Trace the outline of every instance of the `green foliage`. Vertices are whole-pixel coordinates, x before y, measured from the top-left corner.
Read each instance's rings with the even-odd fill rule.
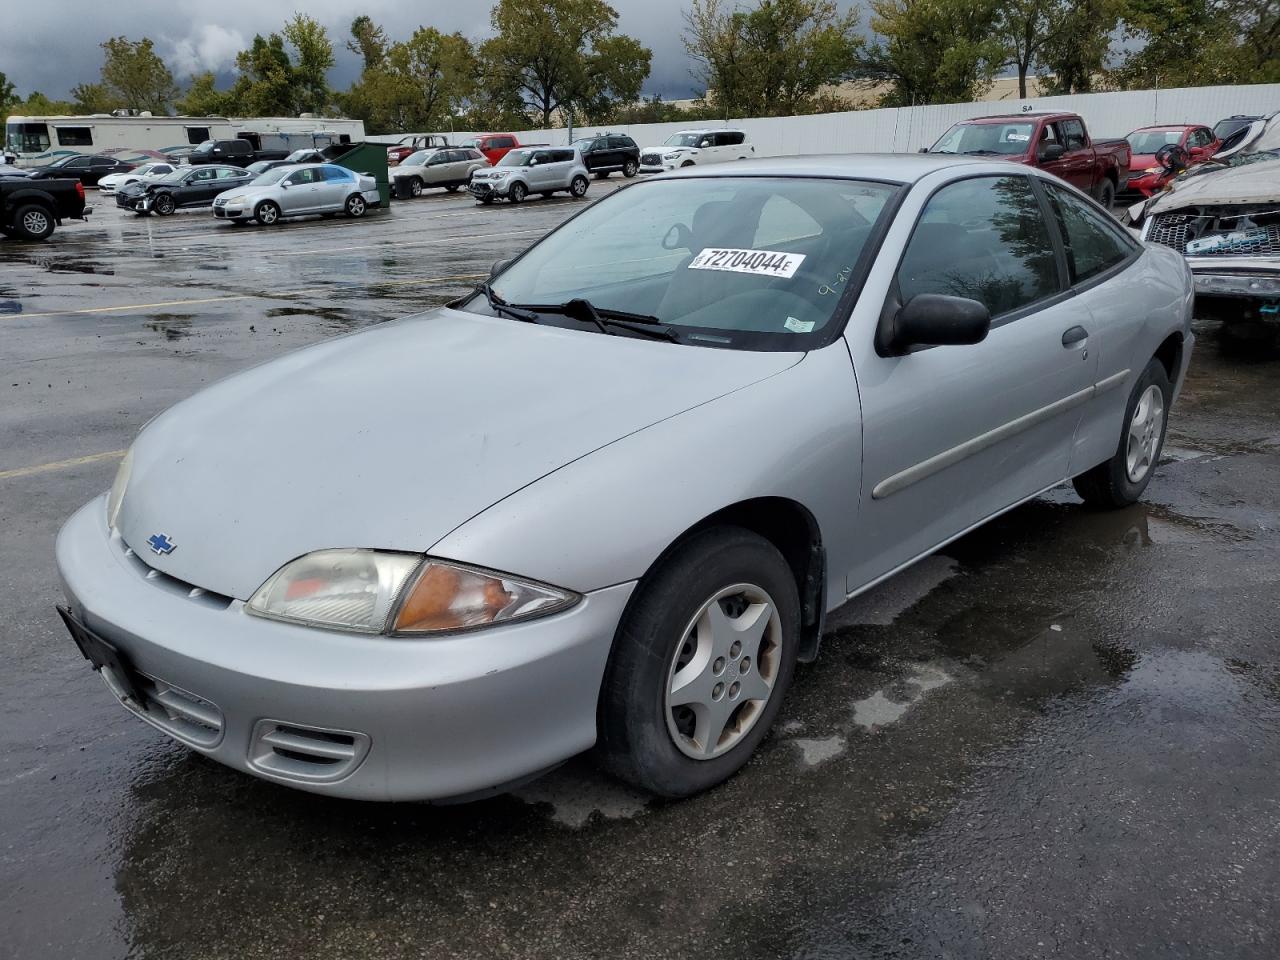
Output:
[[[686,107],[667,102],[659,95],[635,103],[618,105],[614,110],[599,119],[598,123],[619,125],[627,124],[678,122],[720,119],[722,115],[713,104],[704,99],[695,101],[693,105]]]
[[[893,88],[883,99],[884,106],[896,106],[971,101],[988,88],[992,77],[1006,59],[1003,46],[995,34],[999,5],[995,0],[870,0],[872,30],[885,39],[867,49],[866,74],[891,83]]]
[[[101,83],[82,83],[72,88],[71,92],[77,113],[89,114],[100,113],[108,113],[122,105],[120,101]]]
[[[698,65],[697,75],[707,84],[708,96],[722,116],[786,115],[808,111],[822,87],[835,84],[856,75],[864,42],[857,32],[857,12],[840,13],[833,0],[761,0],[750,10],[726,7],[725,0],[694,0],[686,13],[685,48]]]
[[[1005,46],[1007,62],[1016,68],[1019,80],[1019,97],[1028,96],[1027,75],[1036,67],[1055,76],[1047,84],[1056,93],[1085,92],[1091,88],[1093,77],[1102,70],[1119,16],[1121,0],[1005,0],[995,22],[997,39]]]
[[[1109,84],[1122,88],[1176,87],[1228,83],[1270,82],[1280,78],[1280,0],[1126,0],[1121,17],[1123,33],[1135,51],[1108,75]]]
[[[74,115],[78,112],[75,104],[69,101],[52,99],[38,91],[33,91],[25,100],[17,102],[10,111],[12,115],[36,116],[59,115]]]
[[[236,65],[240,75],[229,92],[230,102],[236,112],[258,116],[292,116],[303,112],[324,113],[333,98],[327,84],[327,73],[334,63],[334,51],[325,28],[313,19],[301,14],[296,14],[279,33],[272,33],[265,37],[256,34],[249,49],[237,54]]]
[[[457,112],[464,109],[476,91],[477,63],[471,43],[459,33],[443,34],[434,28],[419,28],[408,40],[380,47],[376,42],[365,47],[372,60],[344,99],[343,103],[378,132],[402,132],[446,129]],[[358,20],[353,25],[353,44],[358,45],[382,31],[370,21],[362,23]],[[363,35],[354,33],[358,27]]]
[[[87,95],[118,106],[166,115],[179,92],[171,72],[155,52],[153,41],[145,37],[138,41],[131,41],[123,36],[108,39],[101,46],[105,55],[101,73],[101,92],[90,90]]]
[[[226,116],[241,113],[236,104],[234,94],[230,91],[217,90],[215,76],[211,71],[192,76],[184,96],[176,102],[177,109],[180,114],[190,116]]]
[[[620,104],[635,102],[648,75],[652,53],[633,39],[616,33],[617,11],[602,0],[499,0],[490,15],[495,35],[480,46],[481,75],[489,91],[509,103],[517,98],[531,108],[543,125],[549,125],[556,114],[566,111],[603,114]]]
[[[360,15],[354,19],[350,27],[351,39],[347,41],[346,48],[361,57],[365,71],[381,66],[390,42],[383,28],[376,24],[368,15]]]
[[[295,89],[294,112],[324,113],[332,97],[327,82],[327,73],[335,64],[334,50],[325,27],[315,20],[300,13],[296,13],[283,29],[284,39],[293,46],[294,58],[291,73]]]
[[[15,111],[16,106],[21,102],[16,93],[16,89],[3,72],[0,72],[0,120]]]

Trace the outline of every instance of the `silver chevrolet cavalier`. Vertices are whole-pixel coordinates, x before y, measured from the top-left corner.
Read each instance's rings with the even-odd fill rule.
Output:
[[[1193,352],[1191,274],[1176,251],[1137,243],[1088,197],[1039,170],[936,156],[849,156],[733,163],[673,173],[625,187],[562,224],[466,297],[440,309],[325,342],[223,380],[162,414],[141,431],[109,491],[84,507],[62,528],[55,551],[69,603],[59,611],[82,652],[129,710],[174,738],[236,769],[309,791],[365,799],[453,799],[491,795],[591,748],[609,771],[654,793],[678,798],[712,787],[740,769],[770,730],[799,662],[815,659],[826,613],[978,525],[1067,480],[1094,507],[1123,507],[1141,496],[1160,457],[1167,417]]]

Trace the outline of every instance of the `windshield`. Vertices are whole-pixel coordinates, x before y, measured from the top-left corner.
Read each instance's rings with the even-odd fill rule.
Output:
[[[703,135],[698,133],[677,133],[668,138],[663,145],[669,146],[690,147],[697,146]]]
[[[1126,138],[1133,154],[1156,154],[1163,146],[1179,144],[1184,133],[1178,129],[1169,131],[1135,131]]]
[[[45,123],[8,122],[6,126],[6,144],[8,149],[20,153],[39,153],[49,149],[50,143],[47,127]]]
[[[49,164],[49,166],[57,168],[65,165],[78,156],[79,155],[74,154],[61,157]]]
[[[598,310],[647,314],[671,326],[686,342],[745,349],[804,350],[828,328],[874,226],[897,187],[867,181],[789,178],[724,177],[647,182],[622,190],[589,208],[537,244],[493,281],[493,292],[512,305],[562,304],[577,297],[589,300]],[[549,312],[538,317],[544,322],[581,329],[591,328]],[[468,310],[491,313],[483,294],[469,301]]]
[[[956,124],[934,145],[930,152],[937,153],[1022,155],[1027,153],[1035,128],[1034,123],[1024,122]]]
[[[190,171],[190,168],[179,168],[159,178],[159,182],[166,183],[174,183],[181,182]]]
[[[293,168],[281,166],[267,171],[261,174],[251,181],[251,185],[269,185],[276,184],[291,172]]]
[[[193,149],[192,153],[209,153],[213,148],[216,141],[209,140],[201,143]]]
[[[531,160],[534,155],[534,151],[518,150],[512,150],[501,159],[496,166],[501,167],[519,167],[528,166]]]
[[[406,166],[423,165],[430,156],[436,152],[436,148],[431,148],[417,151],[411,154],[402,161],[401,165]]]
[[[463,148],[476,149],[480,149],[480,144],[478,139],[472,138],[461,143],[459,146]]]

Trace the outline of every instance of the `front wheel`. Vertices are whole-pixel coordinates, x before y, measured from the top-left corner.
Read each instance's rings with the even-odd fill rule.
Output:
[[[587,192],[589,185],[587,178],[579,174],[571,180],[570,191],[571,195],[576,198],[582,198]]]
[[[173,214],[176,209],[176,204],[172,196],[167,194],[160,194],[154,201],[152,207],[155,213],[161,216],[168,216]]]
[[[424,188],[424,183],[420,177],[415,176],[410,179],[410,192],[413,197],[419,197],[423,194]]]
[[[277,224],[281,217],[281,209],[277,204],[271,201],[263,201],[255,208],[254,217],[262,226],[269,226]]]
[[[681,164],[681,168],[691,167],[695,165],[692,160],[687,160]]]
[[[1163,364],[1153,357],[1135,385],[1126,406],[1122,430],[1116,453],[1110,459],[1073,479],[1073,485],[1086,504],[1097,508],[1114,509],[1130,505],[1138,500],[1148,485],[1161,454],[1167,423],[1167,413],[1172,400],[1172,387]]]
[[[518,204],[524,201],[527,195],[527,189],[521,182],[516,182],[510,187],[508,196],[511,203]]]
[[[625,163],[623,169],[623,174],[625,178],[634,178],[638,172],[638,164],[633,160],[628,159]]]
[[[367,212],[367,203],[362,195],[357,193],[348,197],[345,203],[344,209],[347,216],[354,218],[360,218]]]
[[[794,671],[800,628],[800,608],[794,574],[777,548],[756,534],[737,527],[716,527],[695,534],[678,547],[661,568],[640,588],[616,634],[600,698],[598,757],[605,768],[624,780],[661,796],[684,797],[709,789],[733,775],[749,759],[772,725]]]
[[[54,232],[55,226],[54,219],[47,208],[38,204],[28,204],[19,207],[15,212],[14,219],[14,232],[17,236],[27,240],[40,241],[47,239]]]

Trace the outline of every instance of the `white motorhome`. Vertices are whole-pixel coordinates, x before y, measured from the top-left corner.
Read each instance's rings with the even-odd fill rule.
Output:
[[[4,153],[22,167],[42,166],[70,153],[114,156],[125,162],[140,163],[150,160],[176,160],[188,154],[194,146],[211,139],[249,139],[258,150],[265,135],[285,149],[362,141],[365,137],[363,121],[338,118],[309,117],[283,118],[172,117],[143,114],[132,116],[101,114],[85,116],[10,116],[6,122]]]

